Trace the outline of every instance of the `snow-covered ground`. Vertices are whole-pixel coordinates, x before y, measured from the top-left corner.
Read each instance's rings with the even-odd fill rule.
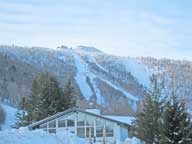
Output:
[[[27,128],[22,128],[18,130],[15,129],[2,131],[0,133],[0,144],[87,144],[89,143],[85,140],[79,138],[70,133],[65,132],[54,134],[49,133],[42,130],[28,131]]]
[[[134,137],[132,138],[127,138],[124,143],[125,144],[142,144],[142,142],[138,139]]]
[[[11,129],[12,125],[13,127],[16,121],[16,115],[17,109],[10,106],[6,104],[0,103],[0,104],[5,112],[6,116],[5,122],[2,126],[3,131],[4,130],[7,129]]]
[[[19,128],[21,129],[16,130],[18,129],[5,130],[0,132],[0,144],[89,144],[89,141],[78,137],[71,133],[66,132],[62,131],[62,132],[56,134],[52,134],[44,131],[42,130],[29,131],[27,128]],[[125,142],[123,143],[119,143],[119,142],[116,144],[141,144],[139,140],[136,138],[127,138]],[[95,143],[93,144],[103,144],[99,142]]]

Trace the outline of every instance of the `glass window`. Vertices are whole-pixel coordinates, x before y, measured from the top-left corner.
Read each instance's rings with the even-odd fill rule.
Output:
[[[40,129],[44,129],[47,128],[47,124],[42,124],[44,125],[40,125]]]
[[[78,113],[77,117],[78,115],[77,120],[77,126],[85,126],[85,118],[86,120],[85,114],[81,113]]]
[[[96,137],[102,137],[103,135],[103,127],[96,127]]]
[[[56,128],[56,121],[55,120],[48,123],[49,124],[49,128]]]
[[[77,128],[77,136],[81,137],[82,138],[86,137],[85,136],[85,128],[83,127],[79,128]]]
[[[104,127],[105,123],[106,122],[102,119],[98,118],[96,120],[96,127]]]
[[[88,115],[86,115],[86,126],[94,126],[94,121],[96,118],[96,117]]]
[[[86,130],[86,137],[94,137],[94,128],[92,127],[87,127]]]
[[[75,125],[76,114],[71,114],[73,115],[69,115],[67,118],[67,127],[74,127]]]
[[[59,119],[58,122],[58,126],[59,128],[64,127],[65,127],[65,121],[67,120],[63,119]]]
[[[74,127],[74,124],[75,126],[74,120],[67,119],[67,126],[70,127]]]
[[[113,137],[113,127],[107,126],[106,129],[106,137]]]

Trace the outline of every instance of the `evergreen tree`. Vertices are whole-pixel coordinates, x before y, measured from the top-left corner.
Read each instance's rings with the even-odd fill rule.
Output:
[[[27,104],[25,109],[27,113],[27,116],[24,117],[27,122],[30,123],[37,121],[49,116],[57,113],[58,112],[57,108],[57,104],[58,104],[63,94],[58,82],[57,81],[55,77],[51,76],[47,73],[42,73],[33,81],[32,85],[31,94],[29,97],[27,101]],[[18,115],[20,118],[19,114],[18,112]]]
[[[74,92],[74,88],[72,84],[71,80],[69,80],[66,85],[63,91],[63,95],[61,97],[57,106],[57,110],[59,111],[63,111],[70,108],[75,107],[76,105],[77,98]]]
[[[152,90],[147,92],[147,93],[143,102],[143,107],[141,111],[137,113],[135,123],[134,121],[133,133],[135,136],[139,138],[147,144],[158,144],[160,139],[160,123],[161,115],[163,104],[163,99],[161,100],[162,93],[161,92],[162,88],[162,84],[158,82],[154,77],[152,80]]]
[[[24,97],[22,97],[20,102],[19,105],[19,109],[16,114],[16,118],[17,120],[14,127],[17,128],[22,127],[20,126],[25,126],[29,124],[28,120],[25,118],[27,118],[26,115],[26,109],[27,105],[26,98]]]
[[[175,96],[173,96],[170,101],[167,102],[164,112],[162,124],[162,134],[161,143],[164,144],[192,144],[192,139],[191,135],[192,129],[189,116],[188,115],[186,111],[185,113],[185,106],[184,102],[179,102]]]
[[[39,82],[40,81],[41,86],[39,95],[40,97],[39,110],[40,114],[39,118],[42,119],[49,116],[57,113],[57,105],[60,100],[61,95],[62,97],[62,92],[60,86],[59,88],[59,84],[56,79],[56,78],[53,77],[48,75],[48,73],[41,75]]]
[[[39,78],[38,78],[34,80],[33,80],[32,84],[31,95],[29,97],[27,108],[26,108],[28,112],[27,118],[30,122],[39,120],[39,117],[38,119],[40,112],[39,106],[40,102],[40,93],[41,83],[39,82]]]

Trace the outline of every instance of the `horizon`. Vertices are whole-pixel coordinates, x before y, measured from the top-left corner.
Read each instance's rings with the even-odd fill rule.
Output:
[[[71,1],[63,1],[59,0],[56,2],[53,0],[44,0],[40,1],[36,0],[2,0],[0,3],[0,29],[1,33],[0,38],[0,44],[5,45],[37,46],[44,47],[55,48],[59,45],[65,45],[72,47],[79,45],[93,46],[106,53],[120,56],[141,57],[146,57],[163,58],[179,60],[187,60],[192,61],[192,50],[191,45],[192,35],[192,31],[190,27],[192,23],[192,17],[190,14],[192,11],[190,7],[192,3],[191,1],[185,1],[175,0],[156,2],[152,0],[139,0],[133,1],[129,0],[125,1],[105,0],[107,1],[95,0],[91,1],[87,0]]]
[[[0,44],[0,48],[2,46],[10,46],[26,48],[36,48],[49,49],[54,50],[61,49],[63,48],[57,48],[61,46],[65,46],[69,49],[72,48],[73,50],[78,49],[79,46],[88,47],[95,48],[105,54],[119,57],[123,57],[127,58],[125,57],[136,58],[153,58],[159,60],[168,59],[166,60],[181,61],[192,62],[192,58],[191,60],[189,59],[184,59],[165,57],[161,57],[145,56],[134,56],[124,55],[120,55],[112,53],[106,52],[99,48],[93,46],[83,45],[70,46],[64,45],[57,46],[53,48],[53,47],[38,46],[34,46],[18,45],[13,45],[15,44],[9,45],[4,45]]]

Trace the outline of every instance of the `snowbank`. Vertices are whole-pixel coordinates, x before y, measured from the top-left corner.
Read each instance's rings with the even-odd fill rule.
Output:
[[[42,130],[28,131],[27,128],[22,128],[18,130],[15,129],[2,131],[0,133],[0,144],[88,144],[88,142],[75,136],[72,134],[65,132],[55,134],[51,134]]]
[[[7,129],[11,129],[12,125],[13,127],[16,122],[16,115],[17,109],[10,106],[6,104],[0,103],[0,104],[5,112],[6,113],[6,117],[5,122],[2,126],[3,131],[4,130]]]
[[[127,138],[124,144],[142,144],[142,143],[138,138],[134,137],[132,138]]]

